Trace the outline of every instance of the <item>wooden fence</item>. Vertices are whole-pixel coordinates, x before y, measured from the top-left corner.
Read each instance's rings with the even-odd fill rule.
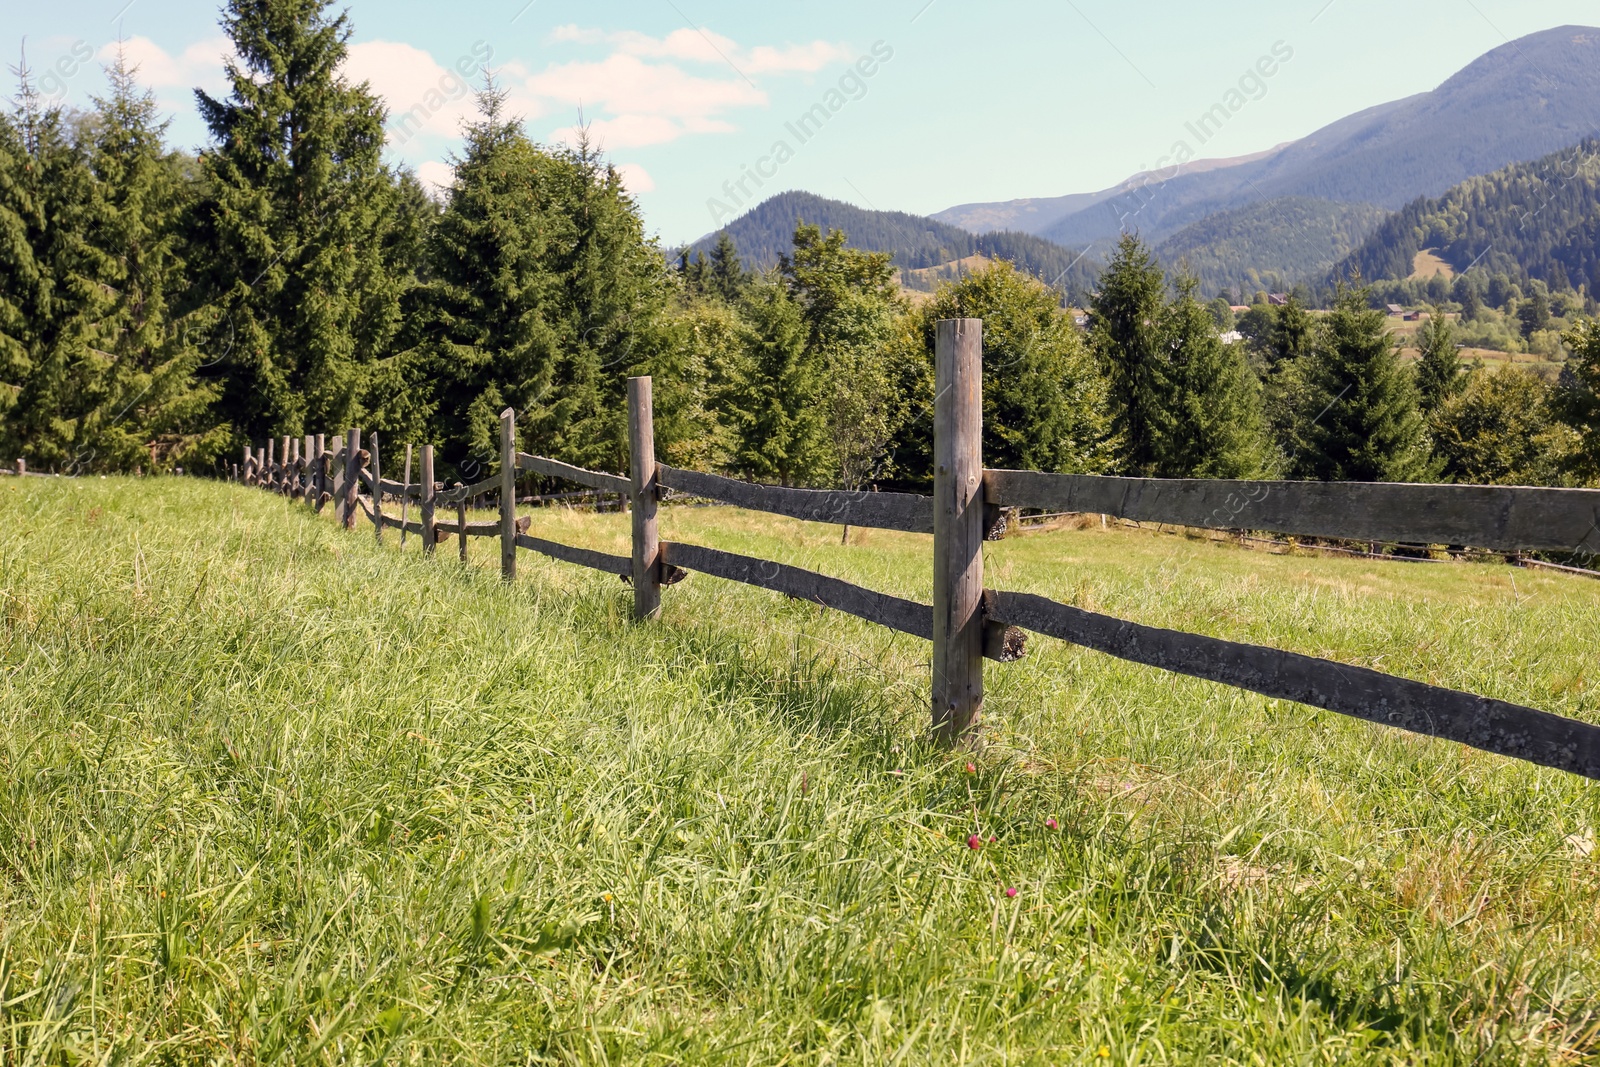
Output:
[[[418,534],[427,551],[454,535],[464,558],[468,537],[499,537],[503,577],[514,579],[519,549],[620,576],[632,582],[636,618],[649,620],[660,611],[662,591],[690,571],[754,586],[836,609],[933,643],[932,728],[937,739],[954,744],[976,731],[982,712],[984,659],[1007,664],[1024,657],[1028,631],[1131,661],[1471,746],[1592,778],[1600,778],[1600,727],[1542,711],[1306,655],[1138,624],[1027,594],[985,589],[981,544],[1002,535],[1011,508],[1088,513],[1216,530],[1253,530],[1364,541],[1468,546],[1509,553],[1531,550],[1600,553],[1600,491],[1483,486],[1144,479],[987,470],[982,466],[981,320],[948,320],[937,325],[934,495],[808,490],[756,484],[664,465],[655,460],[650,378],[628,379],[629,476],[597,472],[515,450],[515,413],[501,414],[501,470],[491,479],[447,489],[434,481],[432,446],[421,447],[419,480],[412,482],[409,446],[402,481],[384,479],[376,434],[364,449],[359,428],[328,444],[322,437],[286,438],[246,452],[237,477],[322,506],[332,501],[347,528],[365,511],[381,541],[385,528]],[[804,520],[932,535],[933,605],[899,598],[778,562],[658,539],[657,505],[667,490]],[[515,480],[521,471],[627,497],[632,513],[632,557],[615,556],[531,537],[515,512]],[[468,522],[467,501],[493,492],[501,500],[496,522]],[[398,517],[385,510],[385,497],[401,501]],[[454,521],[440,520],[440,508],[454,508]]]

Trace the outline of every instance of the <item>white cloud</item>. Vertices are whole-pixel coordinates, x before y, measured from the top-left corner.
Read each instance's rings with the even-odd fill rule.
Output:
[[[175,57],[149,38],[136,36],[123,41],[120,45],[130,65],[137,68],[136,76],[139,83],[153,90],[202,88],[213,95],[227,91],[228,85],[224,62],[236,55],[231,41],[226,36],[218,35],[191,44]],[[102,64],[115,63],[120,43],[112,41],[101,48],[97,56]]]
[[[444,162],[436,161],[427,161],[416,167],[416,174],[426,190],[437,199],[442,199],[454,181],[454,168]]]
[[[391,142],[404,142],[422,131],[451,138],[457,135],[463,122],[475,115],[475,99],[472,84],[456,70],[442,65],[427,52],[406,43],[387,41],[372,41],[352,45],[342,72],[354,82],[368,82],[372,91],[384,100],[390,110],[389,129]]]
[[[654,180],[643,167],[635,163],[625,163],[617,166],[617,170],[627,190],[634,195],[655,191],[656,186]]]
[[[734,41],[710,31],[679,29],[659,38],[632,31],[613,32],[567,24],[554,30],[550,39],[555,43],[608,46],[610,54],[599,60],[575,61],[552,66],[536,74],[507,67],[522,92],[589,115],[590,137],[609,151],[667,143],[685,135],[728,132],[736,129],[726,116],[737,109],[767,106],[769,95],[752,80],[754,76],[811,73],[854,55],[845,45],[819,40],[807,44],[742,48]],[[577,128],[571,125],[551,132],[552,140],[572,140]],[[686,71],[679,63],[713,67],[708,71]]]

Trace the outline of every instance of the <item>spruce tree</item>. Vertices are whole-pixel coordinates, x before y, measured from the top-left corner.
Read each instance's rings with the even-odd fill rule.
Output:
[[[1099,290],[1091,303],[1091,342],[1108,378],[1113,425],[1123,447],[1120,465],[1127,473],[1149,475],[1157,468],[1159,441],[1164,431],[1165,399],[1171,390],[1160,330],[1165,306],[1165,277],[1151,250],[1138,237],[1125,233],[1100,280]]]
[[[746,284],[748,277],[741,264],[735,244],[726,231],[721,231],[709,257],[710,289],[725,301],[732,303],[736,300]]]
[[[94,240],[104,254],[102,283],[112,302],[100,324],[101,350],[92,354],[101,371],[85,414],[84,437],[105,469],[200,467],[218,460],[229,443],[227,427],[219,425],[212,409],[216,390],[195,380],[202,353],[189,342],[187,324],[172,314],[172,298],[185,288],[185,266],[178,254],[178,232],[187,204],[190,159],[164,149],[166,122],[158,118],[155,97],[138,86],[121,49],[109,71],[110,95],[96,100],[90,161],[100,192]]]
[[[1418,331],[1416,341],[1421,355],[1415,370],[1420,409],[1425,416],[1432,414],[1464,387],[1463,370],[1453,328],[1441,308],[1435,304],[1429,318]]]
[[[15,110],[0,119],[0,449],[40,470],[80,470],[94,466],[94,450],[85,438],[83,412],[91,403],[107,358],[97,351],[99,323],[112,302],[100,282],[107,264],[91,240],[98,214],[97,192],[85,149],[70,135],[67,115],[41,98],[24,63],[15,72],[20,82]]]
[[[1302,303],[1298,295],[1291,292],[1285,304],[1278,308],[1274,324],[1269,359],[1274,368],[1287,361],[1298,359],[1310,351],[1315,335],[1316,321]]]
[[[765,280],[749,287],[741,306],[747,362],[743,379],[730,389],[735,427],[734,463],[737,470],[759,480],[788,485],[816,485],[829,480],[831,450],[829,446],[826,402],[829,396],[822,366],[810,353],[806,318],[785,284]]]
[[[1268,449],[1263,435],[1260,385],[1238,346],[1224,344],[1216,332],[1209,310],[1196,299],[1197,280],[1185,277],[1178,282],[1178,295],[1162,315],[1161,332],[1168,363],[1166,375],[1169,390],[1156,442],[1155,475],[1170,478],[1253,478],[1266,473]]]
[[[1401,362],[1383,312],[1369,308],[1367,291],[1345,289],[1340,292],[1306,365],[1305,389],[1294,430],[1295,474],[1315,479],[1386,482],[1423,480],[1435,473],[1430,463],[1413,375]]]
[[[364,84],[352,85],[341,72],[351,31],[347,16],[330,14],[330,0],[227,0],[222,23],[238,57],[226,63],[231,92],[223,101],[197,90],[198,106],[215,144],[201,158],[208,195],[195,212],[194,255],[205,263],[203,294],[217,312],[209,344],[224,376],[222,409],[242,437],[346,426],[360,416],[373,363],[388,352],[399,325],[399,303],[410,269],[391,260],[396,186],[381,162],[385,109]]]

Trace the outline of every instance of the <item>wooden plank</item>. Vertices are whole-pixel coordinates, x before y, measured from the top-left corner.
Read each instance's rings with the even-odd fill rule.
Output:
[[[515,417],[514,410],[508,406],[500,415],[500,442],[501,446],[500,497],[501,569],[503,581],[512,582],[516,578],[517,534],[515,479],[517,475]]]
[[[1394,543],[1460,545],[1508,552],[1530,550],[1600,553],[1600,490],[1458,485],[1119,478],[993,470],[985,472],[986,499],[992,505],[1111,515],[1127,519],[1211,529],[1248,529],[1309,536]]]
[[[329,458],[326,446],[325,434],[317,434],[315,440],[315,467],[311,492],[314,507],[320,512],[330,495]]]
[[[354,529],[356,521],[354,510],[354,500],[359,488],[359,473],[363,465],[363,456],[361,448],[361,436],[359,428],[351,428],[346,432],[344,449],[345,475],[343,484],[344,504],[341,516],[345,529]]]
[[[333,440],[328,460],[329,477],[328,490],[334,509],[335,519],[342,525],[344,521],[346,498],[345,485],[348,468],[345,436],[337,435]]]
[[[1600,727],[1503,701],[1437,687],[1367,669],[1289,652],[1137,624],[1067,606],[1036,595],[1000,592],[989,595],[997,620],[1127,660],[1426,735],[1456,741],[1480,749],[1600,780]]]
[[[459,519],[454,522],[436,522],[435,527],[436,531],[444,536],[455,535],[464,539],[468,537],[499,537],[501,533],[501,526],[498,519],[478,522],[465,522]]]
[[[305,434],[302,439],[301,445],[304,459],[304,470],[301,486],[301,500],[308,506],[314,504],[316,492],[316,475],[317,461],[316,438],[311,434]]]
[[[459,485],[437,495],[436,503],[442,505],[453,505],[462,503],[488,492],[498,490],[501,486],[501,477],[497,474],[492,477],[470,485]]]
[[[936,324],[935,351],[933,598],[933,677],[931,706],[933,737],[945,744],[954,744],[971,737],[981,724],[983,697],[983,551],[985,519],[982,455],[982,320],[970,319],[941,320]]]
[[[809,521],[920,533],[934,533],[933,498],[909,494],[794,489],[749,482],[661,465],[658,479],[663,487],[689,494],[719,500],[740,507]]]
[[[650,619],[659,615],[661,578],[657,509],[659,496],[653,434],[653,396],[652,379],[647,376],[627,378],[628,420],[630,447],[630,485],[634,614],[636,620]]]
[[[420,504],[424,554],[431,557],[435,552],[438,539],[435,519],[436,491],[433,444],[424,444],[422,448],[421,461],[421,474],[423,491]]]
[[[383,520],[381,460],[380,445],[380,433],[374,430],[370,438],[371,472],[366,478],[371,488],[374,514],[375,541],[381,546],[384,526]]]
[[[672,542],[661,542],[661,555],[666,564],[781,593],[843,612],[929,641],[933,636],[933,612],[931,607],[791,566],[703,547]]]
[[[630,478],[585,469],[550,459],[518,452],[517,463],[519,469],[584,485],[604,491],[626,493],[631,491]]]
[[[539,553],[554,559],[631,579],[633,562],[631,558],[578,548],[521,534],[516,539],[516,544],[520,548]]]
[[[413,450],[413,445],[408,443],[406,447],[406,456],[404,468],[404,479],[407,491],[401,495],[402,502],[400,519],[401,524],[400,547],[404,548],[407,530],[406,524],[411,496],[409,491],[413,488],[410,484],[412,470]]]

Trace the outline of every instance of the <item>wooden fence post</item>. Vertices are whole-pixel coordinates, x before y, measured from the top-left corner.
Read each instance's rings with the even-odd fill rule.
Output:
[[[651,377],[644,376],[627,379],[631,488],[633,581],[636,619],[645,620],[660,614],[660,555],[657,518],[658,486],[653,437],[653,394]]]
[[[266,443],[263,464],[263,485],[269,489],[274,489],[276,485],[275,439],[269,438]]]
[[[408,443],[406,447],[406,455],[404,469],[403,483],[406,487],[402,494],[402,503],[400,519],[400,548],[404,548],[407,533],[406,524],[408,517],[412,468],[413,445]]]
[[[458,539],[459,561],[465,565],[468,561],[467,504],[466,498],[462,497],[457,503]],[[458,480],[455,485],[457,489],[462,488],[465,484]]]
[[[352,530],[356,527],[356,514],[358,510],[359,477],[362,464],[360,459],[361,443],[361,431],[357,428],[352,428],[347,431],[345,438],[345,475],[343,489],[343,499],[342,521],[345,529]]]
[[[940,320],[936,326],[934,448],[934,597],[932,723],[935,738],[948,746],[971,736],[980,724],[983,698],[983,567],[984,508],[982,442],[982,321],[975,319]]]
[[[514,409],[508,407],[500,415],[501,470],[500,475],[500,519],[502,580],[509,582],[515,579],[517,562],[516,493],[517,458]]]
[[[425,555],[432,556],[436,550],[437,536],[435,513],[435,481],[433,444],[423,444],[421,455],[421,480],[422,484],[421,513],[423,544]]]
[[[335,435],[328,459],[329,473],[329,492],[334,511],[336,521],[342,525],[344,520],[345,504],[345,495],[344,490],[346,469],[345,440],[344,435]]]
[[[315,498],[314,458],[315,454],[315,435],[305,434],[301,443],[303,455],[301,493],[302,501],[309,505],[313,503]]]
[[[375,527],[375,541],[381,545],[383,528],[382,487],[379,433],[375,431],[371,435],[371,469],[373,484],[373,519]]]
[[[328,451],[326,445],[326,437],[323,433],[315,436],[315,468],[313,473],[312,504],[319,513],[324,505],[324,499],[329,493]]]
[[[26,475],[26,460],[20,457],[15,460],[15,467],[16,473],[19,477]]]
[[[243,465],[241,469],[242,483],[248,485],[253,483],[251,471],[254,461],[252,448],[247,444],[243,448]]]

